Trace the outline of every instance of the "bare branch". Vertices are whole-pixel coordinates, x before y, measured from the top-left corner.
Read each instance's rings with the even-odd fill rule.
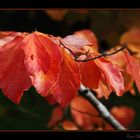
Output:
[[[61,45],[71,53],[74,58],[75,61],[80,62],[87,62],[93,60],[98,59],[102,57],[110,56],[119,52],[119,51],[123,51],[127,46],[127,44],[123,44],[119,46],[121,46],[121,48],[114,52],[110,53],[103,53],[95,57],[91,58],[87,58],[83,60],[79,60],[78,58],[80,57],[75,56],[75,55],[72,50],[64,45],[61,41],[62,40],[59,40],[60,44]],[[85,53],[85,55],[86,57],[88,53],[88,56],[90,54],[89,51]]]
[[[86,88],[82,85],[81,86],[80,91],[84,94],[80,94],[89,100],[88,101],[99,111],[101,117],[102,117],[113,127],[118,130],[126,130],[125,127],[120,124],[110,113],[107,109],[94,95],[90,90]]]

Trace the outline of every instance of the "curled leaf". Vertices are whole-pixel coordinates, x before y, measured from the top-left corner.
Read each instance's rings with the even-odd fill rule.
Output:
[[[126,51],[125,49],[124,54],[126,58],[127,66],[127,71],[131,76],[132,74],[132,78],[133,77],[137,87],[140,93],[140,64],[138,60],[131,56],[127,50]]]
[[[42,33],[36,32],[35,32],[26,36],[22,42],[22,46],[21,46],[25,53],[25,58],[24,62],[27,70],[29,74],[33,84],[38,92],[39,93],[43,96],[47,96],[50,90],[53,88],[57,81],[60,70],[60,64],[62,57],[62,55],[58,46],[46,35]]]
[[[20,42],[21,42],[23,38],[22,36],[17,36],[19,37],[15,37],[12,41],[12,39],[8,40],[8,43],[5,42],[4,46],[1,46],[2,48],[4,47],[4,49],[0,49],[0,88],[2,88],[2,90],[5,96],[6,96],[15,103],[20,103],[20,100],[23,94],[23,91],[28,90],[31,85],[31,82],[28,74],[24,65],[24,60],[25,56],[23,51],[20,47]],[[1,37],[0,41],[0,43],[2,39]]]
[[[80,86],[80,78],[79,69],[76,63],[70,55],[66,53],[66,52],[63,47],[62,49],[63,59],[63,61],[61,63],[60,69],[61,68],[59,76],[57,83],[53,89],[51,90],[51,94],[55,100],[57,100],[61,105],[62,106],[66,106],[77,94],[78,90]]]
[[[100,59],[96,59],[95,62],[101,71],[105,78],[105,80],[109,88],[109,90],[113,89],[115,91],[118,96],[122,96],[124,92],[124,80],[122,75],[119,69],[119,67],[116,67],[118,66],[112,63],[106,59],[104,58],[98,58]]]
[[[91,46],[94,51],[98,51],[99,48],[97,39],[95,35],[91,30],[85,29],[83,30],[81,30],[74,33],[75,35],[79,35],[77,36],[84,38],[82,39],[87,39],[91,44]]]

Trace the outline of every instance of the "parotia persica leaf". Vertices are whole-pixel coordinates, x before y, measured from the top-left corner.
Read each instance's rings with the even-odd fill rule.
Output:
[[[95,91],[97,94],[97,98],[100,98],[105,97],[107,100],[109,96],[111,93],[111,92],[108,88],[106,84],[101,80],[100,80],[98,88],[92,90]]]
[[[127,65],[126,64],[127,68],[127,72],[131,75],[133,76],[131,77],[133,77],[137,87],[140,93],[140,64],[138,60],[131,56],[127,50],[125,50],[124,52],[123,50],[126,59]]]
[[[140,28],[133,28],[125,32],[124,33],[121,37],[120,40],[120,44],[125,44],[123,43],[127,44],[127,48],[130,52],[133,57],[134,55],[134,57],[139,59],[140,61]]]
[[[135,116],[135,112],[134,109],[126,106],[116,106],[112,107],[110,111],[113,116],[124,126],[128,128],[131,124],[133,121]]]
[[[116,67],[118,66],[114,64],[110,61],[102,57],[103,58],[96,59],[95,62],[99,68],[102,72],[103,76],[104,75],[107,86],[108,84],[109,90],[113,89],[116,93],[118,96],[122,96],[124,92],[124,80],[122,75],[120,71],[119,72],[119,67]]]
[[[13,46],[14,45],[9,45],[9,42],[11,44],[12,43],[16,43],[13,41],[11,41],[18,37],[20,39],[23,35],[24,37],[24,34],[19,32],[15,32],[11,31],[12,32],[8,31],[4,31],[6,32],[0,32],[0,50],[3,50]]]
[[[62,55],[58,46],[46,35],[42,33],[38,32],[34,32],[26,36],[22,42],[22,44],[21,46],[25,53],[25,66],[29,74],[32,81],[32,83],[38,92],[39,93],[43,96],[47,96],[50,91],[57,81],[60,69],[60,64],[62,57]]]
[[[19,103],[22,96],[24,90],[28,90],[31,85],[31,82],[25,67],[24,64],[24,56],[25,58],[24,52],[20,47],[20,42],[22,41],[23,37],[21,36],[14,37],[13,40],[12,40],[9,35],[10,41],[9,39],[7,44],[6,41],[4,45],[5,46],[0,46],[0,89],[1,87],[4,95],[5,95],[11,100],[15,103]],[[2,39],[3,38],[0,38],[0,43]],[[4,36],[4,40],[5,42],[5,37]]]
[[[79,36],[80,35],[69,35],[64,38],[62,40],[65,45],[69,45],[70,47],[73,46],[80,49],[84,46],[89,45],[91,45],[91,42],[90,44],[88,40],[84,38]]]
[[[70,105],[71,113],[72,116],[75,122],[82,128],[86,130],[90,130],[95,128],[94,127],[102,125],[103,121],[99,116],[99,114],[97,110],[83,97],[82,96],[78,96],[76,97],[72,100],[72,101]]]
[[[98,51],[99,48],[98,41],[95,35],[92,31],[87,29],[83,29],[83,30],[78,31],[74,33],[76,35],[83,38],[83,39],[87,39],[90,43],[91,46],[94,51]]]
[[[55,107],[52,111],[51,116],[47,124],[48,127],[52,127],[51,128],[56,126],[63,117],[63,111],[61,107],[59,106]]]
[[[101,79],[102,80],[106,83],[110,93],[113,89],[115,91],[118,96],[119,96],[123,95],[124,89],[124,80],[122,75],[118,66],[114,64],[106,58],[102,57],[103,58],[94,59],[96,60],[89,61],[83,64],[83,62],[82,61],[79,65],[80,67],[80,71],[82,82],[84,85],[94,90],[94,89],[99,87],[99,83]],[[88,51],[89,55],[88,57],[90,58],[93,58],[99,55],[101,55],[100,54],[96,52],[90,47],[85,47],[85,51],[89,50]],[[109,93],[105,94],[105,96],[106,98],[108,94],[109,96]],[[90,83],[91,82],[93,83]]]
[[[65,37],[66,38],[61,39],[61,41],[65,47],[69,49],[70,51],[71,49],[72,55],[73,55],[77,57],[84,53],[85,53],[83,49],[84,46],[87,46],[92,45],[87,39],[78,35],[69,35]]]
[[[51,94],[55,100],[60,103],[62,107],[65,106],[77,95],[79,87],[80,87],[80,77],[78,65],[76,63],[70,55],[66,53],[65,49],[63,48],[62,47],[63,61],[61,63],[60,69],[61,67],[59,77],[57,83],[53,89],[51,90]]]
[[[126,67],[127,69],[127,63],[126,58],[123,52],[124,51],[121,51],[113,55],[109,56],[108,57],[109,60],[120,67],[120,70],[123,76],[124,80],[125,92],[130,91],[133,95],[134,93],[133,86],[134,80],[132,76],[133,75],[129,75],[131,74],[127,73]],[[108,51],[108,53],[114,52],[118,50],[120,47],[121,46],[117,46]]]
[[[101,72],[100,72],[98,67],[97,66],[94,61],[89,61],[85,63],[81,62],[79,64],[80,69],[81,79],[82,84],[89,88],[93,90],[94,89],[98,87],[100,79],[101,79]]]
[[[62,122],[62,126],[64,130],[79,130],[79,128],[77,127],[75,123],[69,120],[65,120]]]

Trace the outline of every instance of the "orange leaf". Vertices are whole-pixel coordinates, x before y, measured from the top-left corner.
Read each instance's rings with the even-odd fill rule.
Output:
[[[86,99],[81,96],[76,96],[78,97],[75,97],[72,101],[70,105],[71,109],[71,112],[72,116],[77,124],[84,129],[86,129],[90,130],[94,128],[94,124],[96,126],[101,126],[102,124],[102,119],[98,117],[99,113],[98,112]]]
[[[103,83],[103,81],[100,81],[99,86],[97,89],[93,89],[93,92],[94,90],[97,94],[97,97],[100,98],[105,97],[107,100],[110,94],[110,92],[106,84]]]
[[[94,61],[89,61],[85,63],[82,63],[84,62],[79,63],[81,78],[81,80],[82,84],[91,89],[93,89],[97,88],[99,84],[99,80],[101,79],[101,72],[100,72],[98,67],[97,66]]]
[[[47,127],[56,127],[54,126],[58,125],[59,121],[62,119],[63,115],[63,111],[61,107],[58,106],[54,108],[51,115],[50,120],[49,120],[47,125],[49,126]]]
[[[126,43],[127,45],[127,49],[131,52],[132,56],[136,57],[136,58],[140,59],[140,28],[133,28],[129,30],[122,35],[120,41],[121,44]]]
[[[43,96],[47,96],[49,92],[56,83],[57,81],[60,70],[60,64],[62,57],[62,55],[58,46],[46,35],[42,33],[36,32],[35,32],[26,36],[23,41],[21,46],[25,53],[25,65],[27,70],[29,74],[33,84],[38,92],[39,93]]]
[[[98,51],[99,48],[97,39],[94,33],[90,30],[84,29],[85,30],[81,30],[74,33],[75,35],[79,35],[78,36],[88,40],[91,44],[92,45],[92,49],[95,51]]]
[[[61,40],[62,43],[68,48],[72,51],[73,55],[78,56],[79,56],[84,53],[85,53],[83,49],[84,46],[87,46],[92,44],[85,38],[75,34],[73,35],[69,35],[62,39]]]
[[[132,76],[134,79],[137,87],[140,93],[140,65],[138,60],[131,56],[127,50],[126,51],[125,49],[124,54],[126,58],[127,66],[127,71],[131,76],[132,74]]]
[[[66,120],[62,122],[62,126],[64,129],[65,130],[79,130],[79,129],[74,123],[74,122]]]
[[[129,127],[131,124],[135,116],[135,112],[134,109],[131,108],[126,106],[122,106],[118,107],[116,106],[112,108],[111,109],[110,111],[111,113],[120,123],[126,127]]]
[[[104,75],[107,86],[108,84],[109,90],[113,89],[116,93],[118,96],[122,96],[124,92],[124,80],[122,75],[120,71],[119,72],[119,67],[116,67],[118,66],[114,64],[110,61],[104,58],[98,58],[100,59],[96,59],[95,62],[100,70],[101,70],[103,75]]]
[[[70,55],[65,52],[64,48],[62,48],[63,60],[61,64],[61,70],[59,76],[58,81],[55,87],[54,88],[53,90],[52,88],[51,94],[55,100],[56,99],[63,107],[66,106],[77,94],[78,90],[80,86],[80,80],[79,69],[76,63]]]
[[[0,44],[2,45],[2,40],[4,43],[2,47],[1,45],[0,48],[0,88],[2,88],[4,95],[5,95],[11,100],[15,103],[19,103],[22,96],[24,90],[28,90],[31,85],[31,82],[27,72],[24,65],[24,56],[25,58],[24,51],[20,48],[20,44],[23,38],[23,36],[11,37],[10,36],[8,37],[5,36],[3,41],[3,38],[0,38]],[[6,42],[7,40],[7,44]]]
[[[131,90],[133,87],[134,80],[132,76],[128,73],[126,71],[127,63],[126,58],[123,52],[121,51],[117,53],[108,57],[109,60],[120,67],[120,70],[123,76],[124,80],[125,92],[130,91],[131,93]],[[113,48],[108,52],[111,52],[116,51],[118,49],[118,45],[117,47]]]
[[[67,12],[67,10],[61,10],[63,9],[59,10],[53,10],[55,9],[51,10],[52,9],[44,11],[54,20],[59,21],[61,21]]]

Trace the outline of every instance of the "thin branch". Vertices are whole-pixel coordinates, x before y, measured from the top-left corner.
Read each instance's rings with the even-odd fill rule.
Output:
[[[80,57],[75,56],[74,52],[69,48],[64,45],[61,41],[62,40],[59,40],[60,44],[61,45],[71,53],[74,58],[75,61],[80,62],[87,62],[93,60],[98,59],[102,57],[110,56],[119,52],[119,51],[123,51],[127,46],[127,44],[123,44],[119,46],[121,46],[121,48],[114,52],[110,53],[103,53],[95,57],[91,58],[87,58],[83,60],[79,60],[78,58]],[[86,55],[91,53],[87,52],[86,52],[85,55],[88,56]]]
[[[126,130],[125,127],[120,124],[110,113],[107,109],[94,95],[90,90],[86,88],[82,85],[81,84],[80,92],[81,90],[81,95],[88,99],[88,100],[99,112],[101,117],[102,117],[113,127],[118,130]]]

